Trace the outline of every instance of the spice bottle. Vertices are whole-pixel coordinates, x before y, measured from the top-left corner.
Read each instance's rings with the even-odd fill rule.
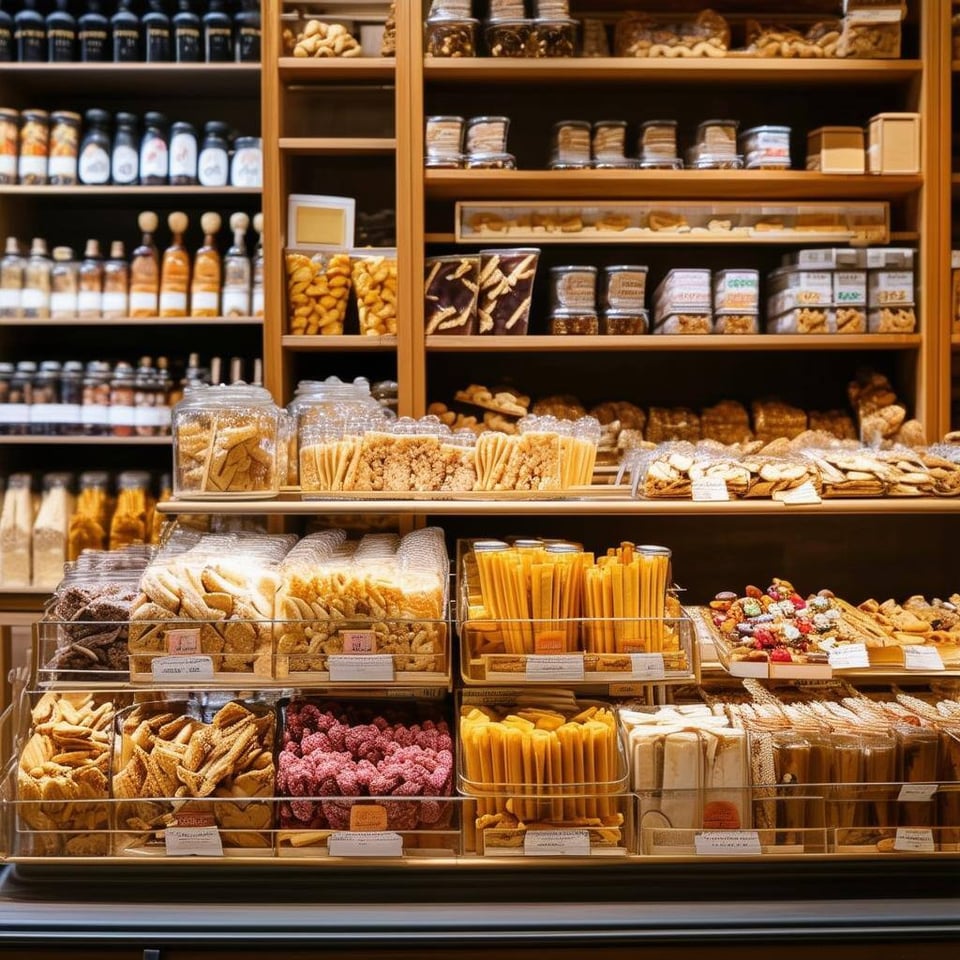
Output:
[[[169,151],[169,169],[170,183],[174,185],[195,185],[197,181],[197,159],[198,155],[196,131],[192,124],[185,122],[175,122],[171,128]]]
[[[17,183],[19,125],[20,119],[18,111],[6,108],[0,108],[0,185],[11,185]]]
[[[133,0],[119,0],[117,12],[111,18],[111,24],[113,39],[113,62],[137,62],[141,61],[140,48],[140,19],[129,9]]]
[[[229,127],[225,122],[211,121],[204,124],[204,137],[198,163],[198,177],[200,185],[209,186],[226,186],[229,177],[228,136]]]
[[[167,121],[165,116],[158,112],[148,112],[143,119],[145,127],[140,149],[139,174],[140,183],[144,185],[162,185],[168,183],[169,159],[167,139]]]
[[[200,21],[198,16],[191,11],[190,0],[178,0],[178,13],[173,16],[174,50],[174,55],[176,62],[202,62]]]
[[[50,302],[52,262],[48,256],[46,241],[41,238],[34,238],[32,243],[24,274],[24,283],[21,295],[22,316],[27,319],[45,319],[50,317]]]
[[[75,185],[78,181],[78,158],[80,150],[80,114],[66,111],[57,111],[50,115],[50,136],[48,166],[48,179],[51,184],[60,185]]]
[[[169,435],[171,425],[171,404],[172,384],[167,357],[162,356],[157,359],[157,382],[155,404],[158,433],[162,435]]]
[[[163,9],[162,0],[150,0],[149,11],[142,18],[146,62],[169,62],[171,58],[171,26],[170,21]]]
[[[129,363],[121,362],[116,365],[110,384],[109,418],[110,434],[115,437],[131,437],[135,435],[135,375],[133,367]]]
[[[36,11],[36,0],[23,0],[23,8],[14,16],[14,33],[17,49],[17,59],[21,62],[44,62],[46,58],[46,29],[43,17]]]
[[[53,249],[53,262],[51,274],[50,319],[69,320],[76,319],[78,296],[78,265],[73,258],[73,250],[69,247],[61,246]]]
[[[7,362],[0,362],[0,436],[10,435],[10,425],[17,421],[17,415],[11,404],[11,387],[14,375],[14,364]]]
[[[153,238],[158,225],[158,215],[151,211],[143,211],[138,218],[138,225],[142,233],[141,245],[134,250],[130,267],[130,292],[129,299],[130,317],[135,318],[154,317],[158,316],[159,278],[159,256]]]
[[[92,361],[87,364],[84,375],[81,419],[83,434],[87,436],[99,436],[108,435],[110,431],[109,415],[111,368],[109,364],[101,361]]]
[[[186,213],[174,212],[168,218],[168,226],[172,234],[171,244],[164,252],[161,265],[160,296],[159,304],[161,317],[167,318],[184,317],[188,315],[187,306],[187,296],[190,284],[190,258],[183,241],[183,235],[189,225]]]
[[[236,187],[257,188],[262,187],[262,139],[257,137],[238,137],[234,144],[234,153],[231,164],[231,185]]]
[[[63,364],[60,383],[60,406],[57,417],[60,435],[78,435],[82,433],[81,417],[82,413],[82,397],[83,365],[78,361],[69,361]]]
[[[241,0],[241,9],[235,16],[234,50],[237,62],[259,62],[261,58],[261,17],[259,0]]]
[[[0,62],[11,62],[14,58],[14,24],[13,19],[7,12],[2,9],[2,0],[0,0]]]
[[[78,20],[79,29],[78,33],[80,56],[80,62],[109,62],[111,54],[109,28],[109,20],[102,14],[100,0],[87,0],[87,10]]]
[[[18,180],[23,185],[44,185],[47,181],[49,138],[49,117],[47,111],[36,109],[30,109],[22,111],[19,141]]]
[[[134,408],[135,435],[139,437],[156,436],[158,431],[155,414],[156,402],[156,372],[152,365],[152,358],[148,356],[140,357],[139,365],[135,371],[134,386]]]
[[[76,58],[75,52],[76,48],[77,26],[75,19],[69,12],[68,7],[69,0],[56,0],[56,7],[46,18],[47,49],[49,62],[74,62]]]
[[[89,185],[102,185],[109,182],[111,173],[111,146],[109,129],[111,117],[108,112],[98,109],[89,109],[85,115],[86,130],[81,146],[78,167],[78,175],[81,183]]]
[[[223,11],[224,4],[222,0],[209,0],[207,13],[203,17],[204,55],[206,62],[229,62],[233,61],[232,44],[232,25],[229,15]]]
[[[190,292],[190,317],[216,317],[220,315],[221,260],[216,244],[216,235],[221,226],[221,216],[214,212],[207,212],[201,216],[201,225],[204,235],[204,243],[195,254]]]
[[[6,241],[5,252],[0,264],[0,318],[13,319],[22,317],[22,307],[21,302],[26,262],[20,252],[20,245],[16,237],[8,237]]]
[[[17,365],[10,384],[10,404],[15,407],[8,423],[8,433],[12,435],[26,435],[30,433],[30,409],[33,399],[33,385],[37,370],[37,363],[30,361],[19,361]]]
[[[57,406],[59,402],[61,364],[56,361],[43,361],[34,378],[30,410],[30,435],[50,436],[56,433]]]
[[[252,281],[251,312],[254,317],[262,317],[264,313],[264,264],[263,241],[263,215],[261,211],[253,217],[253,227],[258,236],[256,248],[252,263]]]
[[[137,117],[132,113],[121,112],[116,114],[116,126],[111,159],[111,179],[115,185],[132,185],[137,183],[139,172],[139,154],[137,134]]]
[[[250,224],[249,215],[238,211],[230,217],[230,227],[233,232],[233,241],[224,260],[223,302],[222,311],[225,317],[249,316],[251,309],[251,263],[246,250],[245,237]]]
[[[102,302],[101,309],[103,317],[111,319],[126,318],[129,314],[128,296],[129,280],[129,269],[125,254],[123,241],[113,241],[110,250],[110,258],[104,263]]]
[[[80,265],[77,304],[77,314],[80,319],[96,319],[101,318],[104,275],[104,265],[99,243],[96,239],[88,239],[84,254],[84,258]]]

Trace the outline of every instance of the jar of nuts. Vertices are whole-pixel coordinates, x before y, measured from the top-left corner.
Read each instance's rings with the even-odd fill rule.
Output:
[[[351,256],[344,252],[325,252],[311,255],[293,250],[285,252],[287,284],[287,301],[289,332],[295,335],[343,335],[344,322],[351,285]]]
[[[397,261],[396,250],[380,250],[373,254],[354,258],[352,276],[358,308],[360,334],[367,336],[397,335]]]

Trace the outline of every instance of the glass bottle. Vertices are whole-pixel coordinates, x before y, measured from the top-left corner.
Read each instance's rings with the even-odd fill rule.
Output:
[[[149,11],[142,18],[144,38],[145,56],[146,62],[171,62],[171,28],[170,21],[163,9],[162,0],[149,0]]]
[[[57,419],[60,426],[59,434],[74,436],[82,433],[83,366],[80,361],[69,361],[63,364],[60,385],[60,405],[59,414]]]
[[[237,62],[259,62],[261,58],[261,17],[259,0],[241,0],[241,9],[235,16],[234,50]]]
[[[252,281],[251,312],[254,317],[264,317],[264,264],[263,241],[263,212],[258,212],[253,219],[253,226],[257,236],[257,242],[252,264]]]
[[[16,110],[8,108],[0,108],[0,185],[12,185],[17,183],[18,166],[20,113]]]
[[[7,237],[4,256],[0,262],[0,317],[7,319],[15,319],[22,317],[22,292],[24,285],[24,275],[26,262],[21,254],[19,242],[16,237]]]
[[[2,0],[0,0],[0,62],[9,62],[13,61],[15,44],[14,37],[14,23],[13,19],[7,12],[2,9]]]
[[[41,238],[34,238],[32,243],[24,274],[24,283],[21,296],[22,316],[27,319],[46,319],[50,317],[50,302],[52,262],[47,253],[46,241]]]
[[[130,316],[134,318],[157,317],[159,313],[158,299],[159,293],[159,256],[153,237],[158,225],[158,215],[151,211],[143,211],[138,218],[138,225],[142,234],[141,245],[134,250],[130,267],[130,291],[129,300]]]
[[[50,318],[58,320],[76,320],[77,312],[78,278],[78,265],[75,261],[73,250],[69,247],[61,246],[52,249],[53,261],[51,271]]]
[[[105,262],[103,270],[102,317],[109,319],[126,318],[129,314],[129,266],[126,259],[123,241],[113,241],[110,250],[110,258]]]
[[[42,361],[34,379],[30,411],[30,435],[51,436],[57,432],[57,406],[59,402],[61,369],[61,364],[56,361]]]
[[[156,402],[156,372],[152,365],[152,358],[148,356],[140,357],[139,364],[135,372],[134,386],[135,428],[135,435],[139,437],[155,436],[157,432],[157,426],[155,414]]]
[[[10,426],[18,420],[17,412],[12,408],[11,391],[15,368],[13,364],[8,362],[0,362],[0,436],[10,435]]]
[[[178,13],[173,16],[174,50],[174,57],[177,62],[202,62],[200,21],[198,16],[191,11],[190,0],[178,0]]]
[[[68,10],[69,0],[56,0],[56,7],[46,18],[46,27],[48,58],[49,62],[74,62],[76,58],[77,22]]]
[[[58,185],[75,185],[78,181],[78,161],[80,150],[80,130],[81,118],[79,114],[67,111],[58,111],[50,114],[50,130],[48,167],[47,171],[49,184]]]
[[[10,392],[10,403],[15,409],[8,424],[8,434],[22,436],[30,433],[30,409],[33,399],[33,386],[38,366],[32,361],[19,361],[11,379]]]
[[[85,117],[86,131],[81,145],[78,166],[78,174],[80,183],[90,185],[103,185],[109,182],[111,171],[111,150],[110,131],[111,115],[106,111],[98,109],[91,109],[86,111]]]
[[[116,113],[116,126],[111,159],[111,179],[115,185],[133,185],[137,183],[139,172],[139,154],[137,132],[137,115],[125,112]]]
[[[229,62],[233,61],[232,44],[232,24],[229,15],[223,11],[224,4],[223,0],[209,0],[207,12],[203,17],[204,57],[206,62]]]
[[[109,62],[111,55],[110,32],[110,23],[101,11],[101,5],[100,0],[87,0],[86,12],[81,15],[78,21],[79,56],[80,62]]]
[[[84,375],[81,417],[83,435],[88,436],[101,436],[110,434],[109,406],[110,402],[110,383],[112,376],[110,364],[100,361],[92,361],[87,364]]]
[[[185,122],[175,122],[171,128],[169,151],[169,171],[170,183],[174,185],[195,185],[197,181],[197,168],[198,156],[196,131],[192,124]]]
[[[257,137],[237,137],[234,143],[234,152],[231,162],[231,185],[237,187],[256,188],[262,186],[262,139]]]
[[[168,226],[172,234],[171,244],[164,252],[161,264],[160,297],[160,316],[164,318],[184,317],[188,315],[188,292],[190,284],[190,258],[183,241],[183,236],[188,226],[187,214],[180,212],[173,212],[168,218]]]
[[[80,264],[77,305],[77,314],[80,319],[99,319],[102,315],[103,301],[104,265],[99,243],[96,239],[88,239],[85,249],[84,258]]]
[[[172,399],[172,382],[169,367],[168,357],[162,356],[157,361],[156,419],[159,435],[166,435],[170,434]]]
[[[146,185],[162,185],[168,183],[169,165],[169,155],[167,139],[167,121],[165,116],[158,112],[148,112],[143,119],[145,127],[140,149],[139,172],[140,183]]]
[[[204,126],[204,137],[198,163],[198,179],[202,186],[227,186],[229,175],[228,135],[229,129],[227,124],[219,121],[209,121]]]
[[[22,110],[19,137],[18,178],[20,184],[29,185],[46,185],[48,172],[49,132],[49,116],[46,111],[38,109]]]
[[[110,384],[109,420],[110,434],[115,437],[131,437],[135,435],[135,375],[133,367],[129,363],[121,362],[115,366]]]
[[[233,241],[224,260],[224,272],[222,306],[223,317],[245,317],[251,315],[250,291],[251,287],[251,263],[247,253],[245,239],[250,222],[246,213],[238,212],[230,217],[230,227],[233,232]]]
[[[113,62],[141,62],[140,45],[140,19],[129,9],[133,0],[119,0],[117,12],[110,18],[113,40]]]
[[[194,257],[192,278],[190,290],[190,317],[215,317],[220,316],[221,259],[216,244],[216,235],[221,227],[221,216],[214,212],[206,212],[201,218],[201,225],[204,235],[204,241]]]
[[[44,62],[46,58],[46,28],[44,19],[36,9],[36,0],[23,0],[23,7],[14,17],[14,33],[17,49],[17,59],[21,62]]]

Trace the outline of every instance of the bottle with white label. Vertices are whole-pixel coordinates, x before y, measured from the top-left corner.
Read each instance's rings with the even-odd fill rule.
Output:
[[[98,241],[94,239],[88,239],[83,260],[80,265],[77,304],[77,316],[82,319],[99,319],[102,314],[102,303],[104,272],[104,265]]]
[[[121,362],[116,365],[110,385],[109,422],[111,435],[115,437],[131,437],[135,435],[135,371],[129,363]]]
[[[204,243],[197,251],[194,258],[192,278],[190,290],[190,317],[220,317],[220,291],[222,271],[221,260],[216,244],[216,235],[221,228],[221,216],[214,212],[207,212],[201,216],[201,227],[204,233]]]
[[[137,183],[139,175],[139,154],[137,132],[138,119],[134,114],[124,112],[116,113],[116,129],[114,138],[111,162],[111,174],[112,182],[117,185],[132,185]]]
[[[159,286],[160,282],[159,257],[153,238],[158,225],[158,215],[151,211],[144,211],[139,215],[138,224],[142,234],[141,245],[134,250],[130,267],[129,313],[132,318],[157,317],[159,312]]]
[[[234,153],[231,164],[231,185],[236,187],[253,188],[258,188],[262,186],[262,140],[258,137],[238,137],[234,143]]]
[[[198,156],[196,131],[192,124],[185,122],[176,122],[172,125],[169,149],[169,171],[170,183],[174,185],[195,185],[197,181],[197,170]]]
[[[15,237],[7,237],[4,256],[0,261],[0,318],[14,319],[22,317],[22,307],[21,302],[26,262],[20,251],[19,240]]]
[[[155,436],[159,433],[156,415],[157,385],[157,373],[152,364],[152,358],[148,356],[140,357],[139,365],[135,371],[134,398],[135,412],[134,416],[136,437],[144,437]]]
[[[60,390],[61,364],[56,361],[43,361],[34,379],[30,410],[30,434],[44,436],[54,435],[58,433],[58,413]]]
[[[52,262],[47,253],[46,241],[41,238],[34,238],[32,244],[24,275],[24,282],[21,294],[21,309],[22,317],[28,319],[45,319],[50,317],[50,303]]]
[[[139,177],[141,185],[163,185],[168,182],[169,168],[169,155],[167,139],[167,121],[165,116],[158,112],[147,112],[144,117],[145,128],[141,144],[139,166]]]
[[[223,304],[222,308],[223,316],[230,317],[249,316],[251,309],[251,263],[246,250],[245,238],[250,222],[248,215],[238,211],[230,217],[230,227],[233,232],[233,242],[226,255],[224,263]]]
[[[251,312],[254,317],[262,317],[264,313],[264,264],[263,241],[263,213],[257,213],[253,219],[253,226],[258,236],[256,248],[252,262],[252,307]]]
[[[86,132],[81,145],[78,163],[78,172],[80,183],[88,185],[103,185],[109,182],[111,174],[111,146],[109,129],[111,124],[111,116],[106,110],[92,109],[85,113]]]
[[[159,435],[169,435],[171,426],[171,398],[173,386],[169,370],[169,362],[167,357],[159,356],[157,362],[157,372],[155,406],[155,415]]]
[[[204,137],[198,161],[198,178],[201,185],[218,187],[227,185],[229,176],[228,136],[229,130],[228,124],[218,121],[209,121],[204,126]]]
[[[168,218],[168,226],[173,236],[171,244],[164,252],[161,265],[160,292],[159,305],[161,317],[167,318],[186,317],[188,313],[188,293],[190,285],[190,258],[182,238],[188,226],[188,216],[182,212],[173,212]]]
[[[101,314],[106,320],[129,317],[128,293],[129,283],[129,267],[126,259],[123,241],[113,241],[110,250],[110,258],[104,263],[101,303]]]
[[[74,260],[73,250],[69,247],[56,247],[53,251],[53,262],[50,278],[51,287],[49,315],[51,319],[62,320],[76,320],[78,297],[78,265]]]

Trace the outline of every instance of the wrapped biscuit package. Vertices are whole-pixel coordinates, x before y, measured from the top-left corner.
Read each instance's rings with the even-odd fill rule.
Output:
[[[271,498],[278,494],[280,482],[277,466],[277,439],[279,412],[268,390],[255,386],[236,385],[198,388],[189,392],[173,411],[174,496],[216,499],[243,498]]]
[[[32,480],[30,474],[21,473],[10,475],[0,515],[0,578],[6,587],[31,586],[31,546],[32,532],[37,506],[31,487]]]
[[[694,18],[679,20],[666,17],[655,17],[642,13],[627,13],[616,23],[614,44],[616,56],[623,57],[654,58],[724,57],[727,53],[731,38],[729,25],[725,19],[711,10],[704,10]]]
[[[55,473],[44,475],[44,492],[34,525],[32,539],[32,555],[33,585],[52,589],[62,578],[67,557],[69,524],[74,500],[71,490],[74,475],[67,473]]]
[[[540,253],[538,248],[480,250],[479,296],[478,307],[479,333],[497,335],[527,335],[534,284]]]

